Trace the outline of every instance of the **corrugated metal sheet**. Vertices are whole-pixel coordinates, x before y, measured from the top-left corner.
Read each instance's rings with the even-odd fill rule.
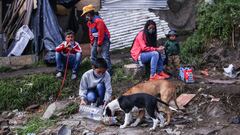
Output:
[[[167,0],[102,0],[102,5],[104,5],[103,9],[111,9],[115,10],[120,9],[146,9],[150,8],[159,9],[168,9],[167,6]]]
[[[147,20],[151,20],[150,19],[155,21],[157,25],[157,30],[158,38],[166,37],[165,36],[165,35],[169,30],[168,23],[163,20],[161,20],[153,13],[148,11],[148,9],[135,9],[123,10],[119,8],[120,9],[113,9],[109,8],[109,3],[113,3],[120,2],[117,4],[125,3],[127,0],[126,1],[122,0],[103,0],[108,3],[102,3],[102,8],[99,12],[101,17],[102,17],[106,24],[111,34],[111,45],[110,49],[112,50],[116,49],[120,49],[131,46],[134,39],[138,32],[143,29],[144,26]],[[128,0],[130,1],[136,1],[134,0]],[[143,0],[138,0],[141,1],[145,1]],[[158,0],[154,0],[152,1],[156,1]],[[158,1],[162,1],[164,0],[160,0]]]

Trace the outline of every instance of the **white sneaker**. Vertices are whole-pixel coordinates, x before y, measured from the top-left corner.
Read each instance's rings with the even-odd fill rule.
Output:
[[[77,77],[77,75],[73,73],[71,77],[72,80],[75,80]]]
[[[59,71],[56,75],[57,79],[58,78],[62,77],[62,73],[60,72]]]

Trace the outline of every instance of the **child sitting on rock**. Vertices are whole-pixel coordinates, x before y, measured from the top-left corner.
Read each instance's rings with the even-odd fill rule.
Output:
[[[55,53],[56,59],[56,68],[57,72],[56,77],[58,78],[62,77],[64,71],[65,65],[66,64],[69,64],[72,69],[72,74],[71,78],[72,80],[77,79],[77,74],[79,70],[79,67],[81,62],[82,50],[79,44],[75,41],[74,40],[74,32],[69,30],[70,31],[65,32],[65,41],[64,41],[59,45],[57,46],[55,50],[57,52]],[[68,60],[66,59],[69,59],[69,62]],[[68,61],[68,63],[66,62]]]

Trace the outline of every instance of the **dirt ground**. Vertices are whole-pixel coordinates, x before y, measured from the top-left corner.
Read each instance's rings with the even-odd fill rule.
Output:
[[[81,134],[88,135],[98,134],[103,135],[145,135],[147,134],[166,135],[170,134],[173,135],[239,135],[240,133],[239,124],[231,124],[232,117],[240,115],[240,77],[232,79],[227,77],[223,75],[222,69],[218,68],[209,68],[208,71],[209,75],[207,76],[201,74],[200,69],[194,71],[194,75],[196,80],[195,83],[187,84],[176,78],[169,79],[169,81],[173,81],[177,86],[177,94],[178,96],[184,93],[193,94],[197,95],[187,104],[182,112],[174,113],[171,122],[171,124],[163,128],[158,127],[155,132],[150,132],[147,130],[151,127],[152,122],[146,119],[143,123],[136,127],[129,127],[125,129],[119,129],[119,125],[111,126],[106,126],[98,122],[90,120],[79,118],[79,114],[72,115],[68,118],[65,118],[61,121],[68,121],[72,120],[77,121],[81,121],[79,125],[72,126],[72,134],[77,135]],[[7,73],[0,73],[0,79],[12,77],[16,77],[28,74],[47,73],[51,73],[55,72],[55,67],[41,67],[40,68],[28,69],[23,69]],[[118,96],[134,84],[130,82],[125,82],[123,83],[119,83],[113,84],[113,90],[116,95],[114,96]],[[124,53],[112,54],[113,63],[124,62],[124,60],[129,60],[130,57]],[[198,92],[199,88],[203,88],[201,92]],[[48,134],[45,131],[41,134]]]

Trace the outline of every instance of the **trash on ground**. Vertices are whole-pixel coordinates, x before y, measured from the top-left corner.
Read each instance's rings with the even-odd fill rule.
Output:
[[[238,72],[236,71],[234,66],[232,65],[234,64],[230,64],[227,68],[222,68],[224,69],[224,73],[223,74],[228,77],[232,78],[236,78],[238,75],[239,74],[240,74],[239,70]]]
[[[181,80],[187,83],[194,83],[195,81],[193,73],[193,69],[188,67],[180,67],[179,72],[179,76]]]
[[[188,104],[196,95],[197,94],[182,94],[178,97],[177,98],[176,100],[178,105],[180,109],[184,109],[184,106]]]
[[[80,116],[84,118],[93,119],[91,120],[101,121],[102,119],[103,109],[99,107],[96,107],[88,105],[80,105],[79,110]]]
[[[199,72],[205,76],[209,76],[208,69],[206,69]]]
[[[231,123],[236,124],[240,124],[240,116],[236,116],[232,118],[231,119]]]
[[[169,134],[174,135],[180,135],[182,133],[179,131],[176,130],[178,129],[174,129],[174,130],[170,128],[165,129],[163,130],[165,131]]]
[[[101,123],[102,122],[104,124],[109,126],[117,124],[118,121],[117,121],[116,117],[102,117]]]

